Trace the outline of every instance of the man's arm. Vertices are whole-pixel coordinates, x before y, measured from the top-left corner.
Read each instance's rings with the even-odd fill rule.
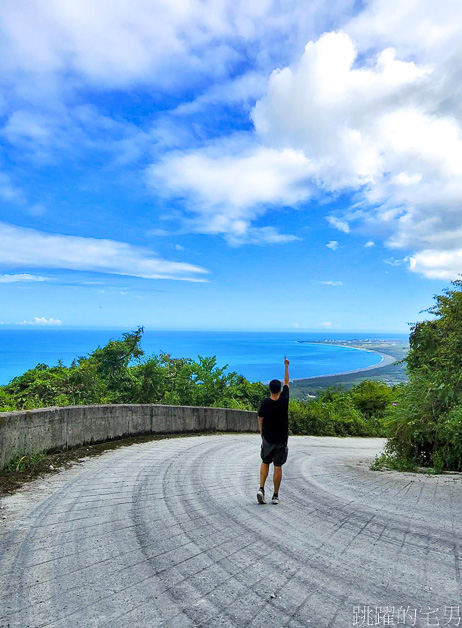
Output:
[[[258,424],[260,432],[261,435],[262,433],[262,427],[263,421],[263,417],[258,416]]]
[[[284,360],[285,369],[284,376],[284,384],[285,386],[289,386],[289,360],[288,360],[285,355]]]

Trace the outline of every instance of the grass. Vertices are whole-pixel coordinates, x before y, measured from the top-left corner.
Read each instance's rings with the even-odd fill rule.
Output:
[[[416,473],[430,475],[461,475],[461,473],[456,471],[443,471],[441,464],[437,464],[432,467],[423,467],[411,462],[407,459],[401,458],[397,455],[383,453],[376,456],[373,462],[370,466],[370,470],[376,471],[393,470],[401,472]]]
[[[43,453],[32,453],[24,455],[20,454],[16,456],[6,465],[5,470],[8,473],[23,473],[31,470],[42,465],[46,458],[46,455]]]
[[[418,469],[416,465],[408,462],[408,461],[395,456],[391,456],[384,453],[376,456],[373,462],[370,467],[371,470],[380,471],[388,469],[404,472],[416,472]]]

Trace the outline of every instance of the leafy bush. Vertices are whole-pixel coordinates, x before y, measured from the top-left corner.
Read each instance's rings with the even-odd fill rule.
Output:
[[[437,445],[433,451],[432,460],[433,466],[438,470],[454,470],[458,471],[462,470],[462,403],[452,407],[450,411],[438,421],[438,438]]]
[[[4,389],[0,388],[0,412],[6,412],[16,410],[16,403],[14,398]]]
[[[385,416],[392,401],[393,391],[385,382],[369,380],[365,380],[354,387],[351,391],[351,398],[354,405],[366,418],[371,419],[372,417],[379,418]]]
[[[289,421],[291,433],[296,434],[343,436],[351,435],[364,436],[385,436],[385,430],[382,419],[390,405],[390,393],[385,393],[381,388],[376,386],[377,382],[363,382],[348,391],[332,388],[322,391],[315,399],[304,402],[291,400],[289,407]],[[387,405],[377,402],[377,389],[380,393],[380,399],[387,397]],[[370,411],[374,408],[375,415]],[[388,385],[382,384],[388,389]]]
[[[408,384],[400,387],[396,395],[396,404],[385,421],[389,436],[388,449],[394,455],[406,460],[413,466],[430,465],[436,435],[437,423],[437,418],[440,411],[440,405],[431,380],[423,373],[416,373],[410,380]]]
[[[397,389],[396,404],[385,423],[389,432],[389,440],[387,444],[387,459],[403,466],[424,466],[438,470],[462,470],[462,284],[462,280],[452,282],[452,289],[434,297],[436,304],[427,311],[436,319],[419,322],[411,327],[410,350],[406,359],[410,383]]]

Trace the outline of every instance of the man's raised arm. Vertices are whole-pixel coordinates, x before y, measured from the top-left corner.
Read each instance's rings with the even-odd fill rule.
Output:
[[[284,377],[284,385],[289,386],[289,360],[284,355],[284,364],[285,368]]]

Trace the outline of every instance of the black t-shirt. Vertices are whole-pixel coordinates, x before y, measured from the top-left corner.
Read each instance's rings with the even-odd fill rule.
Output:
[[[257,415],[264,419],[262,425],[262,435],[267,442],[275,444],[282,444],[287,442],[288,438],[288,417],[289,395],[289,387],[284,385],[280,396],[278,400],[274,400],[267,398],[262,401]]]

